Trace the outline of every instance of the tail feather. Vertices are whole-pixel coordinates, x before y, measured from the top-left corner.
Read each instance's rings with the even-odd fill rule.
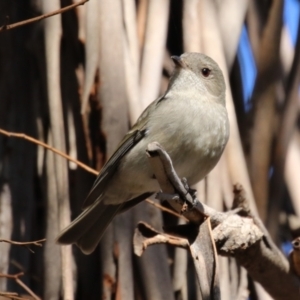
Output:
[[[78,239],[76,243],[77,245],[81,250],[84,254],[89,254],[93,252],[100,241],[106,229],[123,205],[124,204],[121,204],[117,205],[106,205],[105,210],[102,214],[100,218],[91,226],[87,232]]]
[[[76,219],[72,221],[70,225],[63,230],[57,238],[57,242],[61,244],[76,244],[80,248],[83,253],[88,254],[94,251],[97,245],[100,241],[106,229],[116,215],[128,209],[137,204],[153,193],[146,193],[137,197],[119,204],[114,205],[108,204],[104,204],[104,200],[102,197],[86,208]]]
[[[78,241],[81,240],[86,241],[82,237],[86,235],[89,236],[89,232],[91,231],[96,233],[97,231],[100,240],[101,237],[109,224],[122,205],[106,205],[101,201],[97,201],[94,203],[80,214],[76,219],[72,221],[70,225],[63,230],[57,238],[57,242],[61,244],[70,244],[74,243],[78,244]],[[84,243],[79,243],[84,249]]]

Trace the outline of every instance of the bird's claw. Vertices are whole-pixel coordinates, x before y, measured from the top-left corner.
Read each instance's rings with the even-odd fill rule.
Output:
[[[191,196],[192,197],[192,201],[194,202],[190,203],[194,206],[196,205],[198,200],[197,199],[197,190],[195,189],[190,188],[188,184],[187,180],[184,176],[181,180],[183,185],[184,185],[184,187]]]

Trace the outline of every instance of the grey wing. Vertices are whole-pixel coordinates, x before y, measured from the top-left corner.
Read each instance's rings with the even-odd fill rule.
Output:
[[[89,206],[101,196],[110,180],[115,172],[119,164],[121,159],[146,135],[147,131],[147,127],[146,127],[149,116],[152,114],[161,101],[165,99],[165,95],[157,99],[150,104],[143,112],[128,134],[124,138],[117,149],[101,170],[93,185],[92,189],[85,200],[83,206],[83,210]]]
[[[149,117],[157,107],[160,103],[162,100],[166,99],[166,95],[164,95],[158,98],[149,105],[142,113],[135,124],[133,125],[132,130],[136,128],[141,124],[145,124],[147,121],[147,120]]]
[[[101,170],[93,185],[92,189],[85,200],[83,206],[83,210],[89,206],[97,200],[101,195],[104,192],[105,188],[115,172],[119,164],[121,159],[146,135],[146,128],[141,130],[132,130],[126,135],[118,148],[104,166]]]
[[[136,144],[140,142],[147,133],[147,121],[158,103],[159,99],[151,104],[144,112],[139,119],[136,125],[132,129],[124,138],[116,151],[104,166],[97,178],[89,194],[84,203],[85,210],[66,228],[61,233],[57,239],[58,243],[67,244],[76,243],[83,252],[87,254],[91,253],[96,247],[110,222],[112,221],[116,214],[120,213],[128,209],[137,204],[152,194],[150,191],[132,199],[124,203],[113,205],[108,205],[101,201],[97,201],[105,191],[106,188],[116,171],[119,165],[121,160]]]

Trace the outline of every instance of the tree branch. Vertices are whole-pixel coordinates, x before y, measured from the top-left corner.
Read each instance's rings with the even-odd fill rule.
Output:
[[[274,299],[299,299],[300,292],[300,281],[290,273],[290,267],[287,260],[273,242],[263,224],[258,218],[252,216],[249,209],[249,205],[242,188],[239,184],[235,186],[235,197],[233,210],[228,212],[218,212],[208,207],[197,199],[192,200],[197,204],[187,201],[191,196],[188,189],[182,190],[181,183],[172,165],[170,158],[163,148],[157,143],[148,144],[148,150],[149,160],[155,175],[164,193],[173,194],[177,194],[177,200],[168,200],[168,202],[173,202],[172,206],[178,212],[182,212],[182,206],[187,205],[187,208],[183,214],[191,223],[195,228],[199,228],[199,224],[203,221],[204,215],[211,217],[212,231],[212,235],[219,254],[236,258],[239,264],[245,268],[253,279],[261,284]],[[179,235],[186,238],[191,231],[190,229],[185,233],[181,230]],[[172,229],[178,236],[178,230]]]

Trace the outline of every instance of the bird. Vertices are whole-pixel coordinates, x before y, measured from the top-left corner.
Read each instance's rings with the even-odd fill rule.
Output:
[[[66,227],[59,235],[56,241],[60,244],[76,244],[85,255],[93,252],[100,241],[106,229],[116,215],[121,213],[139,203],[160,190],[159,185],[154,175],[146,155],[146,148],[149,143],[158,142],[170,156],[175,170],[180,178],[186,178],[187,182],[192,185],[203,179],[214,167],[220,159],[229,138],[229,122],[225,102],[225,94],[226,88],[223,74],[217,63],[207,55],[199,53],[188,52],[178,56],[171,56],[175,66],[166,91],[163,95],[151,103],[142,113],[136,122],[120,143],[115,151],[102,168],[93,185],[83,205],[83,212]]]

